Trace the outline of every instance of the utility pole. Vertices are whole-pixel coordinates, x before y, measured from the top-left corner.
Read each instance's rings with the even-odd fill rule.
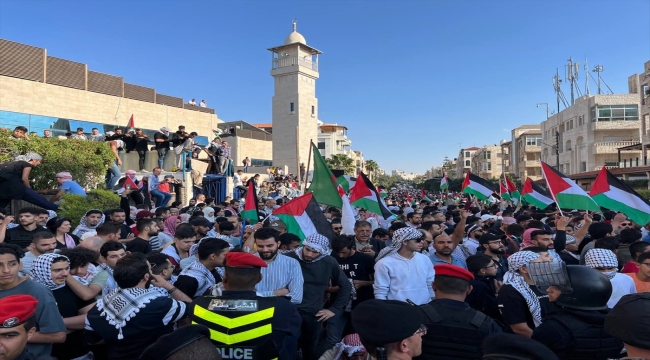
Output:
[[[567,60],[569,62],[568,63],[566,67],[566,80],[569,81],[571,90],[571,105],[574,105],[574,88],[575,78],[573,72],[573,61],[571,57]]]
[[[560,134],[557,130],[555,135],[556,137],[555,151],[556,157],[556,170],[560,171],[559,149],[560,141]]]
[[[553,78],[554,89],[555,89],[557,101],[557,112],[559,115],[560,109],[560,85],[562,81],[559,76],[559,70],[560,69],[556,68],[556,74]]]
[[[602,94],[601,89],[601,77],[600,73],[604,70],[604,67],[601,65],[596,65],[593,71],[597,73],[597,80],[598,94]]]
[[[590,95],[589,82],[589,74],[588,61],[586,57],[585,59],[585,63],[584,67],[585,73],[585,89],[586,95]]]

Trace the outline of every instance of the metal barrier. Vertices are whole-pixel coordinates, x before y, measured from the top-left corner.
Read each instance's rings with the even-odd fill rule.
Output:
[[[221,175],[216,175],[206,174],[203,179],[203,185],[201,193],[205,195],[207,199],[208,198],[214,198],[216,203],[224,202],[226,195],[226,184],[227,182],[225,176]]]

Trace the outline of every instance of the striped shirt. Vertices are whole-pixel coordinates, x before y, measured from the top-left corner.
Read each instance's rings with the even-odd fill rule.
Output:
[[[300,265],[297,260],[278,253],[273,261],[267,263],[269,267],[261,268],[262,277],[262,281],[256,285],[256,291],[259,296],[268,297],[273,296],[274,291],[280,289],[288,289],[289,293],[285,296],[290,297],[292,303],[299,304],[302,302],[303,294],[303,285],[304,281],[302,271]]]

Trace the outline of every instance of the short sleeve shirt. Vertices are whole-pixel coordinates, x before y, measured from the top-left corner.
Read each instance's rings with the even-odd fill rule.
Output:
[[[509,325],[521,323],[526,323],[531,329],[535,328],[533,317],[529,309],[525,299],[512,285],[503,285],[499,290],[497,298],[502,315],[504,324]],[[545,314],[551,312],[554,308],[553,304],[548,299],[548,295],[543,293],[533,285],[529,285],[532,291],[536,294],[540,303],[542,319]]]
[[[46,334],[61,332],[65,332],[66,328],[57,306],[55,298],[50,290],[42,284],[30,280],[26,280],[11,289],[4,290],[0,290],[0,299],[12,295],[30,295],[37,299],[38,303],[36,307],[36,323],[37,331]],[[25,347],[31,352],[36,355],[50,355],[52,350],[52,344],[30,343]]]
[[[81,195],[86,196],[86,192],[84,190],[77,182],[71,180],[65,182],[61,185],[60,190],[65,190],[65,193],[68,194],[77,195]]]

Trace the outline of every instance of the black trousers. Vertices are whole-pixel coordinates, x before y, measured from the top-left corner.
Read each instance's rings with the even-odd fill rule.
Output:
[[[141,170],[145,170],[145,162],[147,150],[137,150],[137,151],[139,158],[139,169]]]
[[[298,311],[302,319],[301,330],[301,334],[298,341],[298,346],[302,351],[302,355],[303,359],[318,359],[316,352],[320,334],[322,329],[322,323],[318,321],[314,314]]]

